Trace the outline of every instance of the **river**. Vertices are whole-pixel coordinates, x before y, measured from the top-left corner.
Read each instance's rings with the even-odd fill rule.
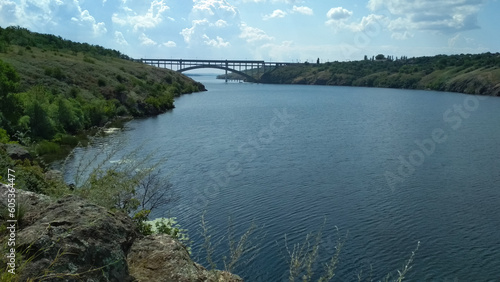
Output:
[[[225,83],[210,76],[192,76],[210,91],[183,96],[175,100],[175,109],[156,117],[130,121],[117,133],[101,138],[91,148],[80,148],[75,151],[77,158],[110,143],[126,144],[126,150],[132,150],[140,145],[140,155],[154,154],[153,161],[167,157],[159,166],[181,198],[165,210],[155,211],[153,216],[175,216],[193,241],[193,257],[205,265],[200,226],[201,215],[205,210],[214,243],[221,240],[214,253],[219,268],[223,268],[222,257],[228,249],[227,236],[231,226],[238,237],[254,223],[258,226],[250,243],[256,247],[254,254],[242,257],[242,264],[233,271],[249,281],[287,281],[287,246],[292,249],[294,244],[303,242],[308,233],[322,230],[318,261],[312,266],[316,274],[322,274],[322,265],[334,254],[337,238],[346,236],[334,281],[357,281],[357,274],[361,272],[364,279],[378,280],[402,267],[420,242],[407,277],[411,281],[500,281],[500,132],[500,98],[475,96],[444,92],[350,87]],[[72,173],[70,168],[65,177],[70,178]]]

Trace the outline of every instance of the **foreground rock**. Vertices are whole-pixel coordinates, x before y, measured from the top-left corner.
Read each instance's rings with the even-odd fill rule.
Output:
[[[167,235],[162,234],[148,236],[140,240],[136,240],[132,246],[128,254],[127,260],[131,274],[140,281],[149,281],[153,282],[168,281],[188,282],[193,281],[230,281],[234,282],[243,281],[242,279],[230,273],[222,271],[208,271],[202,266],[192,261],[187,250],[181,243]]]
[[[104,208],[90,203],[75,196],[68,196],[55,200],[35,193],[18,190],[17,201],[22,204],[25,213],[18,227],[16,250],[24,253],[24,260],[18,268],[18,281],[27,281],[28,279],[48,281],[190,281],[242,281],[239,277],[225,272],[210,272],[191,260],[184,246],[167,235],[155,235],[144,237],[139,234],[134,222],[126,214],[111,212]],[[4,200],[7,188],[2,185],[0,194]],[[6,236],[0,236],[0,244],[4,245]]]
[[[9,157],[14,160],[19,160],[30,159],[31,161],[31,156],[29,152],[26,149],[26,148],[18,144],[4,144],[2,145],[6,152]]]

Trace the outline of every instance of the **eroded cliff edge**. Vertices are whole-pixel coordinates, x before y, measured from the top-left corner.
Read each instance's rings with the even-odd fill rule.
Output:
[[[139,233],[133,220],[127,215],[121,212],[113,212],[73,195],[66,196],[57,200],[46,196],[22,190],[17,190],[17,202],[21,204],[24,213],[17,227],[16,234],[16,251],[20,256],[16,258],[16,280],[27,281],[28,279],[50,281],[219,281],[243,281],[239,276],[219,270],[210,271],[192,260],[184,245],[165,234],[144,236]],[[7,186],[1,184],[2,199],[6,199]],[[6,249],[7,236],[0,236],[0,243]]]

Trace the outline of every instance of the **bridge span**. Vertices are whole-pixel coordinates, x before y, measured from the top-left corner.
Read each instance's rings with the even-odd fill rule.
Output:
[[[140,59],[140,62],[161,68],[165,68],[180,72],[203,68],[212,68],[225,70],[225,79],[227,83],[227,77],[228,71],[241,75],[251,82],[258,82],[259,78],[271,67],[273,68],[281,66],[293,64],[294,63],[280,62],[269,62],[258,60],[212,60],[190,59]],[[256,72],[254,76],[251,76],[245,73],[248,70],[253,70]]]

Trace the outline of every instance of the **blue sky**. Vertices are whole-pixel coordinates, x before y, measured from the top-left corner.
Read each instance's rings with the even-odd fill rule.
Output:
[[[366,1],[342,0],[153,0],[0,0],[0,26],[19,25],[36,32],[56,34],[71,40],[96,44],[115,49],[135,58],[259,59],[277,61],[314,61],[319,57],[322,62],[331,61],[361,60],[364,55],[423,56],[446,54],[500,52],[500,15],[500,0],[372,0]]]

